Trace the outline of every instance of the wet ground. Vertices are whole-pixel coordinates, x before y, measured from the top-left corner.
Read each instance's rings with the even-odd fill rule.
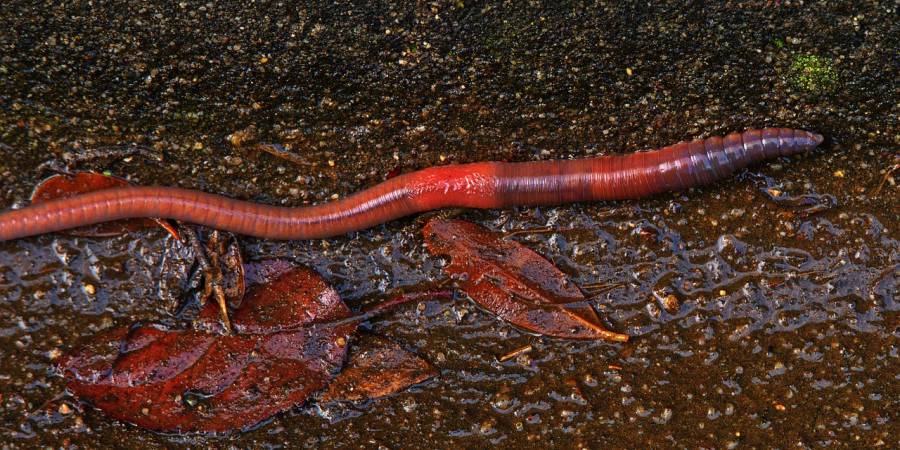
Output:
[[[567,342],[529,336],[492,318],[463,299],[405,307],[369,325],[438,366],[440,377],[394,397],[344,408],[298,409],[250,432],[223,437],[162,436],[112,421],[68,397],[50,367],[73,343],[106,327],[171,317],[172,301],[160,288],[161,268],[177,267],[184,251],[157,229],[104,240],[53,235],[0,244],[0,440],[5,448],[46,446],[167,448],[183,446],[288,447],[514,447],[863,448],[900,446],[900,295],[900,205],[895,178],[900,144],[896,2],[696,2],[689,6],[649,6],[645,3],[512,2],[503,5],[458,1],[297,5],[293,2],[100,2],[6,1],[0,7],[0,205],[22,204],[43,175],[36,167],[46,160],[67,161],[88,150],[139,145],[164,157],[78,162],[76,168],[107,170],[141,184],[180,185],[273,204],[304,205],[371,186],[393,171],[488,159],[519,161],[620,153],[753,127],[778,125],[816,130],[827,137],[826,146],[808,156],[774,161],[707,188],[634,202],[463,212],[461,217],[506,232],[552,260],[588,292],[613,329],[633,335],[630,344]],[[247,259],[288,258],[318,269],[353,306],[386,292],[443,279],[439,262],[422,250],[421,218],[412,218],[331,240],[285,243],[243,239]],[[763,195],[766,186],[789,195],[836,200],[836,206],[809,214]],[[291,162],[260,151],[258,143],[276,144],[298,156]],[[531,343],[533,351],[503,363],[496,357]]]

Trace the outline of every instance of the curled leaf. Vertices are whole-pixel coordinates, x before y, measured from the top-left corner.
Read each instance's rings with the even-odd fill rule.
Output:
[[[628,336],[610,331],[603,327],[596,312],[578,288],[562,272],[541,256],[515,241],[507,240],[483,227],[463,221],[434,219],[423,228],[426,247],[432,254],[451,256],[451,262],[444,270],[458,277],[458,285],[479,305],[503,319],[526,330],[549,336],[570,339],[602,339],[620,342],[628,341]]]
[[[423,359],[416,355],[405,350],[398,344],[386,338],[373,335],[364,335],[350,352],[350,359],[344,369],[332,382],[319,399],[323,403],[330,402],[367,400],[387,396],[404,390],[411,386],[422,382],[437,375],[436,369]]]
[[[35,204],[52,200],[70,197],[83,193],[125,186],[130,184],[127,180],[117,177],[84,171],[68,175],[59,174],[50,177],[41,182],[32,193],[31,202]],[[171,223],[163,219],[146,219],[129,219],[97,224],[64,231],[68,235],[90,237],[108,237],[115,236],[157,225],[162,227],[178,239],[178,233]]]
[[[245,267],[237,238],[232,233],[220,233],[214,230],[206,245],[210,265],[216,268],[220,276],[219,282],[227,304],[233,308],[238,307],[246,292],[246,284]]]
[[[246,286],[243,261],[237,239],[230,233],[221,233],[217,230],[213,230],[204,246],[196,232],[190,227],[184,227],[184,235],[194,253],[197,269],[191,276],[191,286],[198,286],[202,283],[202,289],[196,292],[200,305],[209,304],[213,300],[218,308],[220,321],[216,321],[206,316],[204,310],[194,328],[231,332],[231,327],[228,310],[238,307],[246,292]]]
[[[297,268],[280,275],[270,283],[251,290],[235,313],[233,323],[237,334],[226,335],[200,330],[171,330],[158,325],[142,325],[130,328],[119,328],[101,334],[59,362],[72,392],[112,417],[150,429],[169,432],[220,432],[249,428],[278,413],[304,403],[311,394],[324,388],[342,366],[350,336],[355,331],[357,322],[350,319],[351,312],[332,289],[313,270]]]

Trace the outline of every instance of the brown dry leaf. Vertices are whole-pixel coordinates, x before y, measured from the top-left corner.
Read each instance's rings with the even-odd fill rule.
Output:
[[[373,335],[362,335],[358,344],[351,350],[350,359],[344,369],[332,382],[320,398],[320,402],[356,401],[373,399],[393,394],[438,375],[437,370],[428,362],[416,355],[405,350],[398,344],[386,338]]]
[[[296,268],[250,291],[234,315],[235,334],[227,335],[195,329],[180,330],[152,324],[116,328],[93,337],[80,348],[58,361],[71,391],[111,417],[157,431],[214,433],[249,428],[278,413],[302,404],[314,393],[326,387],[342,365],[350,336],[354,333],[358,322],[350,319],[352,313],[321,277],[310,269]],[[204,311],[215,318],[217,307],[210,302]]]
[[[458,284],[476,303],[505,320],[524,329],[549,336],[570,339],[602,339],[620,342],[626,342],[629,336],[604,329],[595,311],[581,292],[562,272],[541,256],[515,241],[507,240],[483,227],[463,221],[434,219],[423,228],[427,248],[432,254],[451,256],[451,262],[445,269],[448,273],[458,276]]]

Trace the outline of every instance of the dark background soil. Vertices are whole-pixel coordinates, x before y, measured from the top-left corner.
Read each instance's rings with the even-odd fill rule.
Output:
[[[139,145],[164,157],[74,163],[78,169],[107,170],[141,184],[179,185],[274,204],[301,205],[347,194],[379,182],[392,171],[467,161],[549,159],[620,153],[754,127],[785,126],[814,130],[828,137],[824,147],[807,156],[770,162],[712,187],[632,202],[465,212],[462,217],[505,232],[549,258],[581,286],[602,285],[593,300],[613,328],[635,336],[628,345],[557,341],[524,334],[480,311],[464,298],[401,309],[369,325],[436,364],[440,377],[390,398],[353,406],[298,409],[247,433],[215,438],[162,436],[112,421],[68,397],[51,401],[65,389],[50,367],[59,354],[103,327],[171,317],[173,301],[157,280],[178,268],[182,247],[155,229],[106,240],[51,235],[0,244],[0,441],[11,447],[51,446],[153,448],[188,446],[283,447],[512,447],[863,448],[900,446],[900,326],[898,301],[900,204],[891,167],[898,163],[899,68],[897,2],[690,2],[647,6],[647,2],[352,2],[166,2],[97,0],[73,2],[4,1],[0,16],[0,205],[22,204],[43,175],[36,166],[52,158],[64,162],[89,150]],[[317,268],[353,306],[386,292],[443,279],[438,262],[423,251],[419,217],[330,240],[284,243],[242,239],[247,260],[284,257]],[[838,206],[808,217],[760,193],[769,184],[790,195],[835,196]],[[257,143],[278,144],[300,156],[292,163],[259,151]],[[530,343],[534,351],[502,364],[496,357]],[[672,292],[679,299],[678,309],[666,312],[660,299]]]

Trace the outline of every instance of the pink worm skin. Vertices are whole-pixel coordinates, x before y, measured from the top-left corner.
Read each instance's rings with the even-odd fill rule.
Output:
[[[667,191],[677,191],[718,181],[751,164],[765,159],[805,152],[819,145],[824,138],[817,133],[785,128],[766,128],[677,144],[659,149],[620,156],[606,156],[574,160],[556,160],[517,163],[489,162],[434,167],[401,175],[337,201],[306,207],[289,208],[247,202],[192,190],[168,187],[123,187],[92,192],[0,213],[0,241],[9,240],[120,219],[146,217],[169,218],[266,239],[309,239],[329,237],[367,228],[408,215],[446,207],[497,208],[521,205],[544,205],[576,202],[640,198]]]

